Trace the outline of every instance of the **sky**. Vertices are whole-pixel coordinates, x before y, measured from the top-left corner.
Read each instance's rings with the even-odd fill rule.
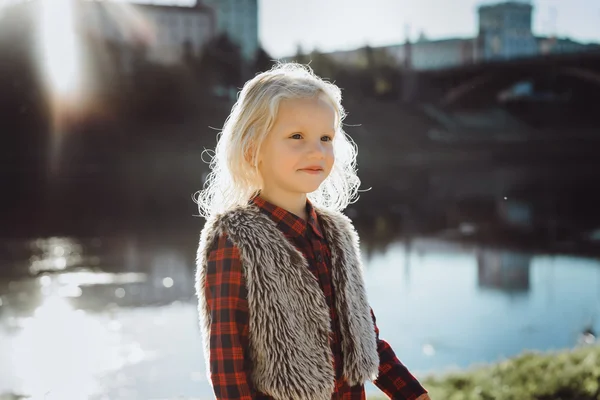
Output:
[[[374,46],[405,42],[407,27],[411,38],[416,39],[422,31],[430,39],[449,37],[470,37],[475,35],[477,30],[477,5],[481,4],[483,0],[259,0],[259,41],[272,57],[281,57],[295,54],[299,44],[305,52],[313,50],[328,51],[357,48],[367,44]],[[534,7],[533,26],[536,35],[556,35],[586,42],[600,42],[600,0],[533,0]],[[138,2],[155,2],[188,5],[196,0],[134,0]]]

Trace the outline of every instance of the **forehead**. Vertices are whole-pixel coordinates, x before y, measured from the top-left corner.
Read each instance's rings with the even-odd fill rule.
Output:
[[[284,99],[280,102],[275,120],[275,124],[324,124],[333,126],[336,118],[336,111],[334,107],[326,97],[322,96],[316,96],[308,98],[300,98]]]

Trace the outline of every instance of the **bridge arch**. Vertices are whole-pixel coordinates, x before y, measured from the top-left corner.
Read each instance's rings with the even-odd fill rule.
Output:
[[[513,68],[504,71],[497,69],[493,71],[481,73],[463,82],[447,91],[440,102],[442,106],[450,106],[457,103],[468,95],[479,90],[484,90],[504,79],[503,85],[505,88],[518,82],[526,80],[532,80],[539,79],[540,73],[549,73],[555,75],[569,76],[585,82],[590,83],[600,88],[600,72],[588,68],[578,67],[568,67],[564,66],[547,68],[548,66],[539,65],[534,68],[527,68],[520,70]]]

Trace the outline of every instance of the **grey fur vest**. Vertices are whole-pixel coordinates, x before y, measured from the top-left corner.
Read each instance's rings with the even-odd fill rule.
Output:
[[[204,343],[205,359],[209,373],[209,335],[211,322],[204,291],[209,247],[220,234],[226,233],[239,250],[247,286],[249,310],[249,354],[253,367],[251,379],[256,389],[278,400],[330,400],[334,387],[334,371],[329,341],[330,317],[324,295],[315,277],[309,269],[305,258],[285,237],[272,220],[253,205],[247,205],[210,218],[202,231],[197,256],[196,288],[199,302],[198,306]],[[335,305],[339,315],[343,356],[343,375],[350,385],[362,384],[377,377],[379,364],[374,327],[364,285],[358,238],[350,219],[340,213],[316,208],[317,213],[330,248],[332,259],[332,279],[335,292]]]

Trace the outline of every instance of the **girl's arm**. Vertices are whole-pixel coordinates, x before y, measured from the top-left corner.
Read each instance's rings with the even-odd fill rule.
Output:
[[[211,249],[208,260],[205,292],[211,315],[210,344],[210,359],[211,379],[216,398],[220,400],[228,400],[232,399],[251,400],[256,396],[251,386],[247,369],[248,329],[248,312],[247,293],[238,248],[223,234],[216,240]]]
[[[378,377],[373,383],[391,399],[406,400],[428,400],[429,398],[426,391],[419,382],[400,361],[391,347],[386,341],[379,338],[379,330],[376,323],[376,319],[373,311],[371,308],[371,315],[373,320],[377,342],[377,348],[380,360],[379,373]]]

